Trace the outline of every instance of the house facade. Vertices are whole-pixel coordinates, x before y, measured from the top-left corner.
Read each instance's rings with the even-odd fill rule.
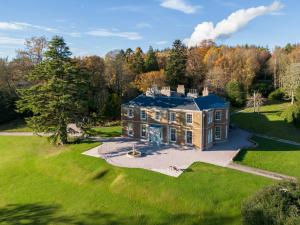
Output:
[[[184,85],[179,85],[176,92],[171,91],[169,87],[163,87],[160,91],[155,87],[149,88],[146,93],[139,96],[127,103],[122,105],[121,109],[122,129],[123,136],[135,138],[159,144],[170,144],[186,146],[192,146],[201,150],[209,149],[214,143],[228,140],[229,116],[229,103],[220,97],[214,94],[209,94],[207,88],[204,89],[203,94],[200,98],[195,90],[190,90],[186,95]]]

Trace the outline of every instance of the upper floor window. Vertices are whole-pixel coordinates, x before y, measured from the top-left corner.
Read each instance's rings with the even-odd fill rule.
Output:
[[[221,111],[215,111],[215,120],[219,120],[217,121],[221,120]]]
[[[155,111],[155,120],[160,121],[161,115],[160,111]]]
[[[186,122],[187,124],[191,124],[193,120],[192,115],[193,114],[186,114]]]
[[[130,118],[133,118],[134,117],[133,110],[134,109],[129,108],[127,112],[127,116]]]
[[[192,144],[193,142],[193,135],[192,131],[186,131],[186,144]]]
[[[213,113],[214,112],[210,111],[208,113],[208,124],[212,123],[213,119]]]
[[[221,127],[219,126],[215,126],[215,139],[217,140],[221,139]]]
[[[140,112],[140,116],[141,120],[146,120],[147,118],[146,110],[141,110]]]
[[[169,117],[170,122],[175,122],[176,120],[176,113],[174,112],[170,112]]]

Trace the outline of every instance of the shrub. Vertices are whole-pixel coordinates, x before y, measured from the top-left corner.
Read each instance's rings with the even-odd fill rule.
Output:
[[[272,84],[268,82],[258,82],[260,83],[256,83],[252,85],[251,92],[255,91],[261,93],[264,98],[268,97],[268,96],[274,89]]]
[[[281,116],[285,121],[289,123],[293,123],[296,127],[300,127],[300,106],[297,102],[297,104],[292,105],[288,107],[282,112]]]
[[[291,181],[285,182],[277,183],[271,186],[265,188],[261,191],[257,193],[249,199],[243,204],[242,209],[243,224],[248,225],[296,225],[300,224],[300,185],[298,182]]]
[[[282,89],[279,88],[275,90],[269,94],[268,99],[273,100],[282,100],[284,96],[284,91],[283,93]]]
[[[244,106],[246,102],[246,94],[244,90],[243,85],[235,81],[231,81],[225,86],[227,96],[230,101],[232,105],[237,107]]]

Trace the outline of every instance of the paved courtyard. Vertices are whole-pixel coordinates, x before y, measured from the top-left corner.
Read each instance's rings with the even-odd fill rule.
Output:
[[[250,133],[240,129],[233,129],[229,134],[229,139],[227,142],[214,145],[211,149],[204,151],[196,150],[192,148],[187,149],[183,149],[183,147],[178,147],[167,145],[162,145],[158,147],[154,145],[149,146],[147,142],[144,142],[127,138],[121,138],[103,139],[99,140],[104,143],[97,147],[83,153],[85,155],[101,158],[105,159],[110,164],[121,167],[136,168],[141,168],[150,170],[177,177],[194,162],[203,162],[225,167],[226,167],[231,163],[234,156],[238,153],[238,149],[254,145],[248,140]],[[140,151],[142,152],[142,157],[138,158],[130,158],[127,156],[127,152],[132,149],[133,144]]]

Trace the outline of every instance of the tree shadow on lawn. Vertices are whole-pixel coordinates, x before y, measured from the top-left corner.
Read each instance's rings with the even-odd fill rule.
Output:
[[[276,151],[281,152],[286,152],[299,151],[300,153],[300,146],[297,146],[289,144],[283,143],[276,141],[263,138],[259,137],[255,137],[251,139],[253,140],[257,143],[257,147],[255,148],[245,148],[240,150],[238,154],[234,157],[233,161],[237,161],[242,162],[245,158],[248,152],[272,152]]]
[[[279,111],[274,111],[276,115],[269,112],[260,113],[248,112],[239,113],[232,116],[231,120],[233,124],[239,127],[253,132],[267,135],[279,138],[296,141],[300,142],[300,129],[296,128],[293,124],[283,120],[280,116],[281,112]],[[266,116],[270,114],[280,117],[280,120],[271,120],[272,118]]]
[[[160,221],[154,221],[151,215],[123,216],[116,214],[108,213],[104,213],[100,211],[94,211],[90,213],[84,213],[74,216],[62,216],[63,210],[59,205],[48,205],[37,203],[35,204],[20,204],[8,205],[0,209],[0,224],[11,225],[21,224],[34,225],[66,224],[73,225],[99,225],[97,224],[106,225],[127,225],[150,224],[163,225],[184,224],[189,225],[204,224],[209,225],[224,224],[230,225],[239,222],[239,216],[230,216],[221,214],[217,214],[213,212],[205,212],[199,215],[191,214],[169,214],[158,219]],[[129,212],[129,214],[133,214],[135,212]]]

